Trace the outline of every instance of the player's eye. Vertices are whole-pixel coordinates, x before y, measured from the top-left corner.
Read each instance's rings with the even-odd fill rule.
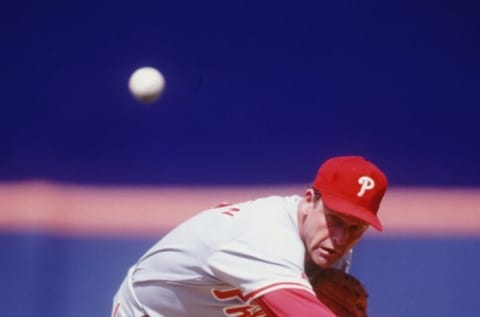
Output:
[[[339,217],[335,215],[331,214],[330,213],[327,217],[327,221],[330,226],[342,226],[344,225],[344,221]]]
[[[365,229],[366,231],[367,226],[363,225],[359,225],[359,224],[357,225],[351,225],[349,228],[350,232],[352,232],[354,234],[359,234],[363,232]]]

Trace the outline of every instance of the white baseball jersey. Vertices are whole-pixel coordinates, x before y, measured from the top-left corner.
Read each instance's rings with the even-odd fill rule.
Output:
[[[265,316],[259,307],[251,302],[256,298],[274,290],[285,288],[298,288],[314,293],[304,271],[305,249],[298,232],[297,211],[301,196],[272,196],[264,198],[207,210],[200,213],[181,224],[166,235],[149,250],[140,259],[129,271],[114,299],[113,317],[140,317],[146,315],[152,317],[232,317]]]

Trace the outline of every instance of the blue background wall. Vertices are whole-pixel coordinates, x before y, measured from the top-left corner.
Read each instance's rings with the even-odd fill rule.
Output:
[[[132,186],[136,185],[209,184],[274,184],[310,181],[320,161],[332,155],[357,153],[372,159],[387,172],[392,186],[480,187],[479,149],[480,13],[477,1],[282,1],[147,1],[19,2],[4,4],[0,14],[0,182],[40,179],[70,183]],[[5,232],[0,235],[1,257],[1,316],[108,316],[110,299],[127,266],[155,240],[135,237],[115,237],[110,240],[51,235],[45,232]],[[478,240],[454,240],[446,237],[425,240],[415,239],[367,240],[360,245],[357,273],[377,284],[371,286],[377,295],[373,298],[371,316],[476,316],[472,298],[459,295],[478,284]],[[127,91],[128,76],[139,66],[155,66],[165,74],[168,88],[158,103],[147,107],[136,104]],[[404,282],[409,273],[414,286]]]

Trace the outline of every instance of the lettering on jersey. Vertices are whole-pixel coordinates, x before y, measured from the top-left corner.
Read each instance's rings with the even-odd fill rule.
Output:
[[[220,213],[225,214],[230,216],[234,216],[235,213],[240,211],[240,209],[236,207],[230,207],[228,208],[222,212]]]
[[[362,186],[357,194],[358,197],[362,197],[368,189],[369,190],[370,190],[374,188],[375,184],[374,180],[370,177],[366,176],[362,176],[358,179],[358,183]]]
[[[244,306],[240,306],[234,307],[234,306],[226,308],[224,310],[225,315],[230,317],[267,317],[266,313],[258,306],[256,305],[242,305]]]
[[[223,311],[225,316],[232,317],[267,317],[267,316],[260,306],[246,303],[246,299],[242,293],[240,289],[225,289],[227,290],[212,289],[212,296],[219,301],[231,301],[233,300],[239,302],[239,304],[235,304],[224,308]]]
[[[245,303],[246,299],[243,295],[240,289],[236,288],[233,289],[227,289],[223,290],[217,289],[213,289],[212,292],[213,295],[217,300],[222,301],[230,300],[235,299],[240,300],[240,301]]]
[[[226,201],[222,202],[215,206],[214,208],[219,208],[229,206],[233,204],[229,202],[224,202]]]

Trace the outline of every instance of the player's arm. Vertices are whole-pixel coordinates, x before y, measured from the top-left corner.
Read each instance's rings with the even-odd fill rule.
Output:
[[[336,315],[326,306],[319,301],[316,296],[306,290],[298,289],[280,289],[268,293],[256,299],[256,303],[261,307],[268,317],[296,317],[300,316],[305,317],[335,317]]]

